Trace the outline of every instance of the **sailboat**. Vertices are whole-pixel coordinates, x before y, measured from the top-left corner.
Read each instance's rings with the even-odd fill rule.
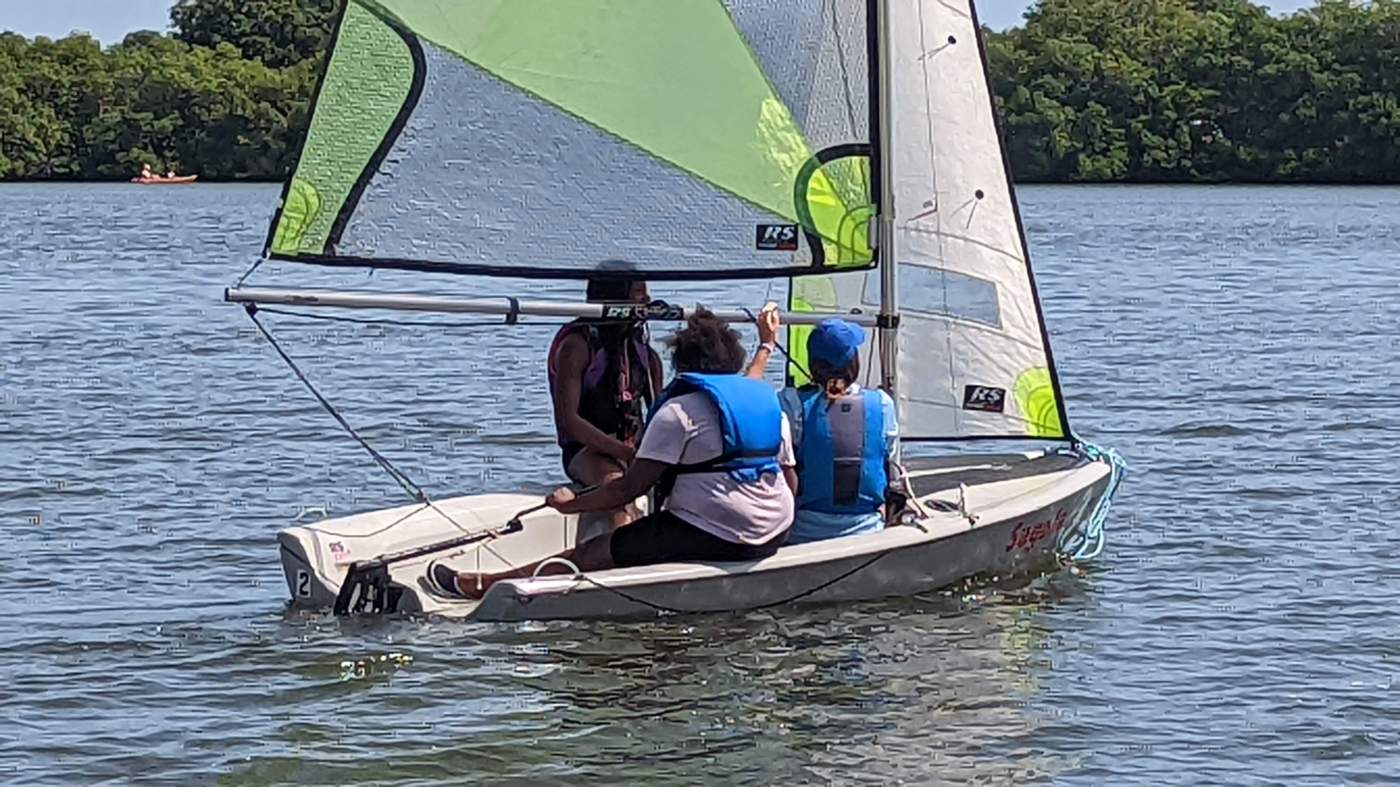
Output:
[[[787,278],[792,382],[800,382],[805,330],[836,315],[870,328],[861,368],[897,401],[903,444],[953,443],[966,450],[953,456],[900,458],[907,505],[881,532],[783,547],[773,557],[750,563],[680,563],[500,581],[477,602],[435,596],[423,573],[433,558],[470,572],[501,572],[571,548],[581,523],[524,494],[498,493],[431,499],[414,486],[412,504],[288,527],[277,539],[292,603],[347,612],[423,612],[493,621],[593,618],[723,611],[910,595],[975,577],[1031,574],[1098,553],[1109,502],[1122,474],[1118,456],[1078,440],[1070,429],[990,93],[979,23],[971,0],[512,0],[346,0],[318,89],[310,127],[260,260],[516,278],[644,277],[651,281]],[[225,297],[253,314],[266,305],[501,315],[503,328],[542,317],[682,321],[690,310],[665,303],[642,305],[245,286],[246,275]],[[1032,441],[1033,450],[966,451],[992,440]],[[752,317],[742,310],[716,311],[730,320]]]

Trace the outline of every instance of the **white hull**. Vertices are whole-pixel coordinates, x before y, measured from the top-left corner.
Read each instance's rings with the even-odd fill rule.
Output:
[[[478,603],[444,598],[431,593],[423,580],[430,559],[448,557],[448,564],[466,571],[496,571],[538,560],[573,545],[578,518],[547,510],[523,518],[524,530],[443,554],[392,564],[390,580],[403,590],[397,609],[490,621],[617,618],[655,615],[662,611],[695,613],[739,610],[795,603],[821,603],[902,596],[940,588],[976,575],[1010,576],[1036,573],[1054,564],[1057,533],[1076,527],[1093,513],[1106,492],[1111,470],[1107,463],[1060,455],[1015,454],[910,462],[913,487],[928,514],[916,524],[890,527],[879,533],[786,547],[763,561],[725,564],[675,563],[591,573],[586,577],[557,576],[499,582]],[[453,498],[436,504],[452,521],[432,509],[414,505],[339,518],[280,532],[281,558],[294,604],[325,608],[333,603],[350,562],[500,526],[517,512],[539,503],[537,496],[492,494]]]

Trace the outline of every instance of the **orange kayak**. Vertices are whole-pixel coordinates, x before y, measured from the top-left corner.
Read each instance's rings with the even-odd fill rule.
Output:
[[[145,178],[139,177],[131,179],[131,183],[142,185],[173,185],[194,183],[197,179],[199,175],[189,175],[170,178],[163,177]]]

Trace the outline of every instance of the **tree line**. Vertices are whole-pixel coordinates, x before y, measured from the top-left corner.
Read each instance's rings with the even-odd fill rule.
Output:
[[[1400,182],[1400,0],[1322,0],[1311,9],[1279,18],[1248,0],[1040,0],[1016,29],[988,33],[988,58],[1013,171],[1021,181],[1245,182]],[[113,179],[130,177],[145,164],[159,171],[198,172],[207,179],[281,180],[293,163],[338,0],[177,0],[171,12],[171,34],[140,31],[105,49],[87,34],[55,40],[0,33],[0,179]]]
[[[1041,0],[1020,28],[989,36],[988,57],[1014,172],[1022,180],[1174,182],[1219,181],[1272,182],[1400,182],[1400,1],[1323,0],[1310,9],[1279,18],[1247,0]]]
[[[89,35],[75,34],[56,41],[0,32],[0,179],[50,179],[93,180],[130,178],[145,164],[157,171],[197,172],[208,179],[281,179],[294,159],[301,134],[309,119],[308,106],[338,0],[179,0],[171,10],[172,34],[142,30],[105,49]]]

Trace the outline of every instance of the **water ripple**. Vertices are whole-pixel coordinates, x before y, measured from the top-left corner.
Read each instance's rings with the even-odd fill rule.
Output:
[[[1048,319],[1076,430],[1120,449],[1133,463],[1102,559],[1081,573],[879,603],[627,623],[467,624],[431,619],[352,621],[287,609],[272,535],[307,507],[343,513],[403,503],[402,492],[345,439],[220,292],[259,252],[275,188],[213,185],[180,191],[58,185],[0,187],[0,292],[8,319],[0,324],[0,521],[12,547],[0,555],[0,707],[0,776],[5,782],[83,783],[840,782],[1118,783],[1387,781],[1400,771],[1394,598],[1400,595],[1399,467],[1395,273],[1400,195],[1395,189],[1027,187],[1022,194]],[[325,325],[268,315],[283,344],[365,434],[436,494],[547,487],[558,481],[541,363],[551,325],[485,330]],[[575,286],[271,266],[258,271],[259,283],[552,297]],[[752,304],[766,294],[759,284],[733,288],[657,287],[672,300]]]

